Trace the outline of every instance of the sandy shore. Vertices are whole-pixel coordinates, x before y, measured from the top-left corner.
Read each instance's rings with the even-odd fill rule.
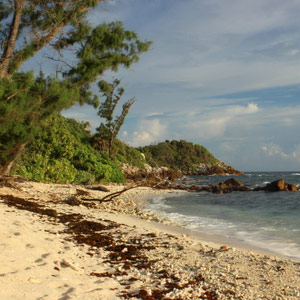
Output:
[[[81,201],[81,199],[99,199],[110,193],[88,189],[82,186],[43,184],[30,182],[16,183],[15,187],[0,187],[0,299],[57,299],[61,300],[74,299],[104,300],[127,299],[174,299],[178,300],[197,299],[243,299],[247,300],[270,299],[300,300],[300,262],[231,247],[227,244],[218,244],[218,240],[211,242],[199,240],[199,236],[191,236],[168,220],[154,213],[142,211],[137,203],[137,199],[145,199],[159,193],[168,193],[172,191],[159,191],[146,188],[132,189],[122,194],[111,202],[103,203],[96,201]],[[123,187],[112,185],[108,187],[111,193]]]

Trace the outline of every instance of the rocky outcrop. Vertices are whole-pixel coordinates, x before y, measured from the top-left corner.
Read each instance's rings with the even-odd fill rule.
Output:
[[[219,194],[230,193],[235,191],[242,192],[257,191],[274,192],[285,191],[290,192],[290,191],[294,192],[299,190],[298,187],[293,184],[288,184],[282,179],[270,183],[263,187],[259,187],[252,189],[246,186],[234,178],[231,178],[227,180],[219,183],[213,186],[209,186],[187,185],[183,184],[173,185],[169,185],[168,188],[171,188],[185,190],[192,192],[200,192],[204,191]]]
[[[243,173],[239,171],[238,171],[231,167],[220,161],[216,164],[210,164],[202,163],[197,166],[197,175],[209,176],[210,175],[242,175]]]
[[[213,193],[217,193],[219,194],[226,193],[230,193],[234,191],[248,191],[252,190],[248,187],[244,186],[244,184],[233,178],[229,179],[224,182],[221,182],[213,187],[212,190]]]
[[[256,191],[260,191],[273,192],[286,191],[290,191],[295,192],[293,191],[298,191],[298,187],[293,184],[286,183],[284,179],[279,179],[268,184],[264,187],[258,187],[253,190]]]
[[[123,164],[121,169],[124,175],[127,180],[131,180],[135,182],[138,182],[143,181],[148,183],[148,185],[156,185],[164,183],[165,181],[169,182],[169,188],[172,182],[173,184],[178,178],[182,177],[182,172],[178,171],[171,170],[165,167],[154,168],[145,163],[145,169],[139,169],[141,168],[131,166],[127,164]],[[168,188],[167,186],[164,188]]]

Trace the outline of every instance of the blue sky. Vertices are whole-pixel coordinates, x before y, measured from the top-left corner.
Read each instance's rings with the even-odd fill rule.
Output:
[[[150,52],[142,55],[140,61],[129,70],[121,70],[116,74],[107,74],[106,79],[114,77],[120,78],[126,90],[126,99],[135,96],[138,100],[132,108],[119,136],[123,140],[132,146],[138,146],[156,143],[168,139],[183,139],[206,146],[216,157],[242,171],[277,171],[290,170],[299,171],[300,165],[300,2],[295,0],[250,0],[116,0],[103,3],[89,15],[90,22],[96,24],[118,20],[123,21],[125,28],[136,31],[142,40],[153,40]],[[90,121],[93,127],[98,126],[99,120],[94,109],[87,107],[75,107],[63,114],[67,116]]]

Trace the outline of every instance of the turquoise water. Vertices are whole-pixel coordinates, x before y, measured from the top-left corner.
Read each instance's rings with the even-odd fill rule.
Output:
[[[148,208],[161,213],[174,220],[181,222],[186,228],[191,230],[221,235],[239,240],[267,250],[271,250],[283,255],[298,259],[300,259],[300,192],[286,192],[268,193],[261,191],[259,192],[236,192],[220,195],[203,192],[197,193],[190,193],[182,195],[176,195],[165,197],[157,197],[151,201]],[[206,185],[215,184],[233,177],[250,187],[263,186],[270,182],[281,178],[286,180],[286,182],[300,185],[300,172],[281,172],[279,173],[248,173],[244,175],[236,176],[227,176],[191,177],[191,180],[188,184]]]

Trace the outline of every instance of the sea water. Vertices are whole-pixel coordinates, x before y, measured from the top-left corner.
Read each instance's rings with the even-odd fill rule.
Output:
[[[180,223],[186,228],[191,230],[220,235],[235,239],[263,249],[270,250],[276,253],[296,259],[300,259],[300,192],[279,192],[271,193],[262,191],[252,192],[234,192],[227,194],[215,194],[204,192],[181,194],[170,194],[170,196],[160,196],[151,200],[147,208],[159,212]],[[283,179],[287,182],[300,186],[300,172],[283,172],[253,173],[255,172],[237,176],[206,176],[190,177],[189,185],[195,184],[202,186],[214,185],[233,177],[247,186],[253,188],[257,186],[264,186],[268,183],[278,179]]]

